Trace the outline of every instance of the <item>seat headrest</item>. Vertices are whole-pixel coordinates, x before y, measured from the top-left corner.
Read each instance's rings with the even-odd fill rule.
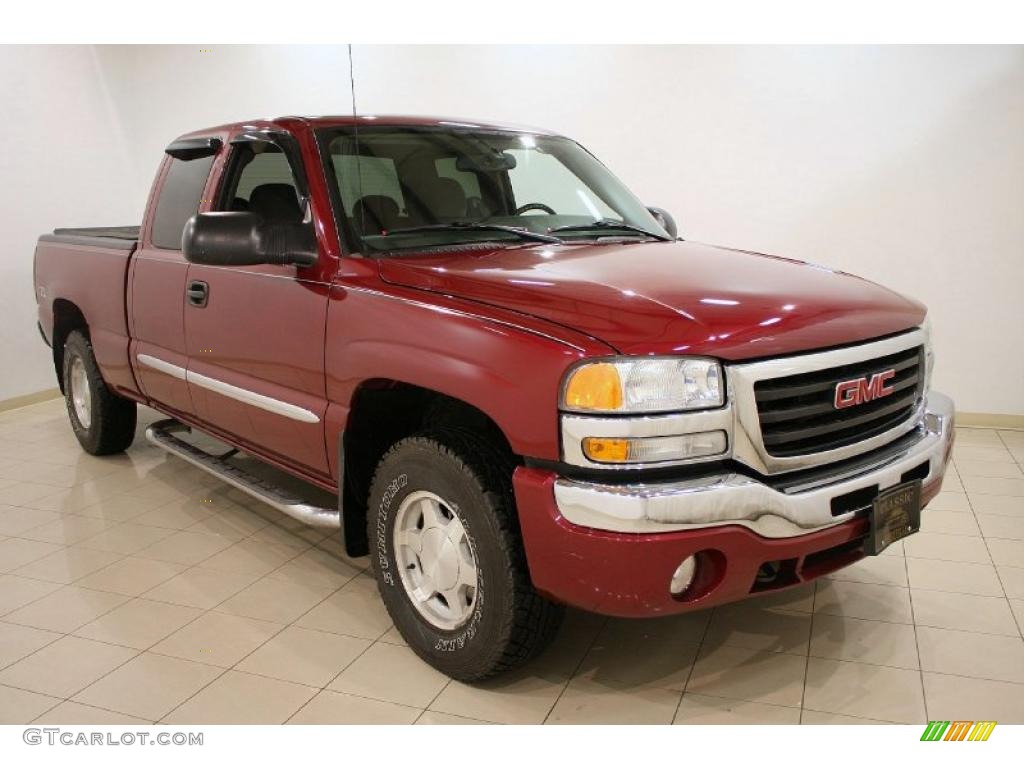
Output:
[[[281,183],[266,183],[253,188],[249,198],[249,209],[262,216],[264,220],[288,223],[300,223],[304,215],[299,205],[295,189],[292,185]]]
[[[384,231],[394,228],[400,214],[399,204],[392,198],[385,195],[365,195],[354,203],[352,211],[352,217],[356,227],[362,234],[379,234]]]
[[[410,190],[419,209],[435,220],[454,219],[463,218],[466,214],[466,195],[464,189],[456,180],[445,177],[428,177],[419,179],[416,183],[410,186]]]

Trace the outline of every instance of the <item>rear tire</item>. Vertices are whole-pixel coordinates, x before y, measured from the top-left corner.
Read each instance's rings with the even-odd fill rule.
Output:
[[[68,336],[64,347],[63,376],[64,393],[72,428],[83,449],[93,455],[104,455],[122,452],[133,443],[137,419],[136,403],[111,392],[103,381],[88,337],[80,331],[73,331]]]
[[[470,682],[496,675],[526,662],[550,643],[560,624],[565,610],[537,594],[530,581],[520,536],[511,482],[511,459],[476,435],[449,430],[404,439],[392,446],[379,463],[370,489],[368,523],[371,561],[382,599],[395,625],[414,652],[437,669],[458,680]]]

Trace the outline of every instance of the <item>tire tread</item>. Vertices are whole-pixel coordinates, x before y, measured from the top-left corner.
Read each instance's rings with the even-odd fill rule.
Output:
[[[137,410],[136,403],[111,392],[104,381],[98,367],[90,340],[86,334],[80,331],[74,331],[69,334],[65,343],[65,372],[66,376],[68,350],[77,351],[82,359],[93,390],[93,429],[89,430],[90,434],[85,441],[76,428],[75,432],[83,448],[92,455],[106,455],[123,452],[133,442],[137,424]],[[75,424],[69,386],[65,378],[65,392],[68,399],[69,414]]]
[[[506,613],[499,635],[505,642],[500,654],[486,669],[468,670],[458,678],[464,681],[481,680],[501,674],[532,659],[549,644],[557,632],[564,616],[564,607],[548,601],[535,590],[531,582],[520,532],[511,479],[515,464],[511,456],[488,440],[468,431],[450,427],[432,429],[397,442],[383,455],[373,479],[373,488],[381,480],[380,471],[411,447],[434,452],[474,479],[494,516],[500,536],[499,546],[508,554],[509,571],[506,575],[513,588],[512,611]]]

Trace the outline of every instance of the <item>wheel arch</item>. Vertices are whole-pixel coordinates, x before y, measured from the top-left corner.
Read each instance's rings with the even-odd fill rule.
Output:
[[[367,499],[374,471],[381,458],[394,443],[403,438],[416,434],[447,430],[467,431],[483,438],[515,463],[522,461],[515,453],[508,438],[495,419],[475,404],[436,390],[394,379],[374,378],[362,381],[354,390],[346,424],[340,438],[339,455],[340,502],[343,510],[344,539],[347,551],[352,556],[364,555],[368,549],[366,534]]]
[[[68,336],[76,330],[81,331],[89,338],[89,326],[84,314],[77,304],[64,298],[58,298],[53,301],[52,309],[53,315],[53,326],[51,346],[54,369],[61,392],[64,393],[64,378],[63,373],[64,349]]]

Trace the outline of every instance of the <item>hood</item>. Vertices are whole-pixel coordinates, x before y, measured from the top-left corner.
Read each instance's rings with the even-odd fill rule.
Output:
[[[597,338],[624,354],[696,354],[736,360],[782,355],[849,344],[907,330],[924,322],[924,306],[865,279],[805,262],[690,242],[517,247],[380,260],[381,277],[387,282],[460,297],[542,318]]]

